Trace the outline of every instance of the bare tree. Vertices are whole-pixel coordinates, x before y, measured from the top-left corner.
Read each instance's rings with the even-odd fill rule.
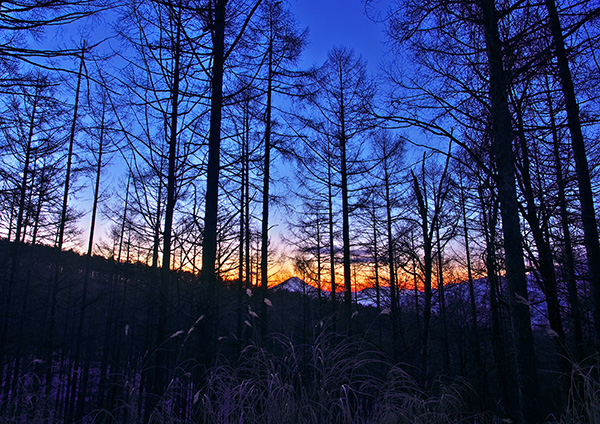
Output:
[[[421,344],[421,357],[420,361],[421,371],[421,379],[423,383],[429,378],[428,355],[433,292],[432,287],[433,262],[434,260],[433,251],[436,232],[439,227],[441,217],[450,188],[449,178],[447,174],[450,161],[450,152],[448,152],[443,169],[437,182],[426,184],[425,154],[421,164],[420,182],[416,174],[412,170],[413,188],[416,199],[418,215],[418,222],[422,232],[423,248],[423,258],[421,264],[425,299],[423,313],[423,328]]]
[[[343,247],[345,315],[346,324],[349,325],[352,313],[352,298],[350,220],[350,185],[349,176],[357,174],[362,150],[358,141],[359,135],[373,128],[374,120],[369,110],[374,94],[374,87],[367,75],[364,61],[356,58],[351,50],[343,48],[334,48],[329,54],[327,61],[313,76],[313,95],[308,98],[314,110],[314,115],[302,121],[320,136],[335,139],[335,146],[339,151],[339,170],[342,201],[342,231]]]
[[[223,99],[223,80],[225,72],[225,63],[243,36],[247,26],[262,0],[253,1],[247,6],[244,1],[238,5],[238,13],[229,15],[228,10],[229,0],[215,0],[209,1],[205,13],[205,17],[210,33],[212,43],[210,50],[211,61],[210,74],[210,122],[208,142],[207,181],[205,208],[202,259],[202,275],[204,280],[210,283],[216,282],[217,245],[218,219],[219,177],[220,167],[221,133]],[[239,18],[242,22],[241,26],[236,30],[232,40],[226,39],[226,32],[228,24],[233,25],[233,18]]]
[[[571,145],[574,155],[581,208],[588,267],[588,272],[594,300],[594,316],[596,332],[596,342],[600,344],[600,262],[596,259],[600,257],[600,246],[589,167],[588,162],[585,143],[583,135],[579,109],[565,45],[565,38],[555,0],[545,0],[553,42],[554,52],[557,62],[564,98],[568,121],[568,125],[571,136]]]

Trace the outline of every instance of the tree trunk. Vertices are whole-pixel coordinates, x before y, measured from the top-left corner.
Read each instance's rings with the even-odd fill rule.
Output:
[[[350,327],[352,312],[352,288],[350,250],[349,214],[349,204],[348,181],[346,150],[346,138],[343,134],[340,139],[341,157],[341,178],[342,200],[342,212],[343,218],[342,223],[343,255],[344,277],[344,293],[345,315],[346,329],[350,332]],[[344,118],[342,108],[342,123]],[[343,106],[343,97],[341,102]]]
[[[328,157],[328,177],[327,175],[328,189],[329,234],[330,271],[330,280],[332,304],[333,326],[333,331],[335,332],[337,328],[337,303],[336,296],[337,292],[336,281],[335,258],[334,233],[333,201],[332,188],[333,183],[332,180],[332,175],[331,154]]]
[[[320,217],[321,219],[320,211],[317,206],[316,217],[316,225],[317,259],[317,278],[316,280],[318,292],[318,302],[317,304],[319,309],[318,311],[319,313],[322,301],[322,286],[321,282],[322,276],[322,269],[321,248],[322,250],[321,241],[321,226]]]
[[[400,330],[398,327],[400,310],[397,295],[397,288],[394,262],[395,258],[395,254],[392,227],[392,212],[391,189],[387,160],[384,164],[384,178],[385,190],[386,212],[388,255],[389,278],[390,284],[390,297],[391,305],[390,316],[392,329],[393,347],[394,357],[397,361],[399,353],[401,339]]]
[[[80,364],[81,352],[83,348],[83,333],[87,303],[87,296],[90,274],[90,265],[93,248],[93,244],[99,195],[100,180],[102,167],[103,137],[104,133],[104,110],[103,110],[97,163],[92,212],[87,252],[85,262],[84,280],[83,282],[79,315],[74,362],[76,369]],[[75,421],[80,421],[83,417],[83,400],[85,397],[87,377],[84,373],[84,375],[77,375],[78,381],[78,390],[72,392],[70,409]],[[71,385],[75,387],[75,380]],[[76,405],[75,402],[77,397],[78,401]]]
[[[379,252],[378,245],[379,241],[378,239],[377,224],[376,209],[375,200],[373,197],[372,204],[372,212],[371,210],[373,221],[373,254],[375,277],[376,303],[377,311],[381,313],[381,298],[380,287],[379,264]],[[382,327],[379,321],[377,326],[378,330],[378,338],[379,346],[382,347]],[[379,314],[377,319],[381,318],[381,314]]]
[[[69,145],[67,159],[67,164],[60,222],[57,237],[56,247],[57,247],[52,280],[51,306],[48,331],[47,356],[47,383],[50,384],[52,375],[52,360],[56,311],[56,302],[59,288],[60,258],[63,245],[67,215],[69,191],[74,142],[79,103],[79,99],[84,62],[85,41],[82,46],[79,70],[75,96],[75,101],[69,139]],[[66,416],[68,420],[72,419],[71,410],[69,409]]]
[[[155,223],[153,231],[153,249],[152,262],[151,266],[154,270],[158,269],[159,252],[160,244],[160,238],[162,207],[162,191],[163,185],[161,180],[158,184],[158,189],[156,205],[156,210]]]
[[[489,288],[490,304],[490,311],[492,327],[492,348],[497,370],[497,374],[504,404],[510,416],[514,417],[519,414],[518,409],[519,400],[518,395],[514,390],[516,383],[516,373],[514,368],[515,364],[510,359],[503,330],[502,329],[499,299],[499,287],[496,252],[496,232],[498,209],[498,205],[497,200],[492,201],[490,205],[485,203],[483,191],[480,187],[480,196],[483,219],[486,248],[485,263],[487,270],[487,280]]]
[[[509,302],[511,309],[512,326],[516,340],[518,389],[522,417],[517,417],[517,421],[536,422],[541,419],[539,407],[539,392],[535,354],[528,301],[527,284],[523,256],[522,239],[515,182],[515,166],[512,145],[513,138],[511,117],[507,97],[508,90],[505,72],[502,46],[498,26],[498,15],[494,0],[480,0],[483,17],[482,23],[485,36],[489,70],[489,92],[491,105],[492,131],[492,152],[497,171],[498,194],[504,238],[506,273],[510,295]]]
[[[59,226],[57,245],[58,249],[62,249],[67,216],[69,190],[70,186],[71,171],[73,152],[74,143],[78,113],[80,90],[84,64],[85,42],[82,44],[80,63],[77,82],[74,108],[69,139],[69,146],[67,160],[67,164],[63,200],[61,214],[61,218]]]
[[[417,324],[417,334],[421,336],[421,322],[419,312],[419,299],[418,278],[417,273],[416,252],[414,242],[414,235],[411,229],[411,249],[412,253],[411,257],[413,277],[414,290],[415,312],[415,317]],[[420,349],[421,339],[419,336],[417,341]]]
[[[241,152],[240,189],[240,210],[239,233],[238,278],[239,285],[238,290],[237,330],[238,354],[242,351],[242,336],[244,327],[243,320],[245,299],[244,278],[244,261],[245,257],[244,253],[246,228],[245,215],[245,211],[246,203],[245,194],[247,182],[246,181],[246,169],[247,165],[246,148],[248,142],[247,135],[249,130],[248,125],[248,99],[245,99],[243,113],[243,128]]]
[[[268,50],[268,68],[267,85],[266,122],[264,141],[264,158],[263,181],[262,218],[261,243],[261,296],[262,300],[261,319],[261,331],[263,338],[266,334],[267,316],[267,306],[264,300],[266,298],[268,289],[268,248],[269,240],[268,236],[269,226],[269,198],[271,142],[272,118],[272,98],[273,66],[273,35],[271,31]]]
[[[249,171],[250,165],[249,151],[250,135],[250,121],[249,112],[248,112],[246,128],[247,134],[245,147],[244,160],[246,164],[245,169],[245,216],[245,270],[246,268],[245,276],[246,288],[249,289],[252,287],[252,280],[253,270],[251,250],[251,245],[252,237],[250,225],[250,200],[251,202],[250,193],[250,175]]]
[[[210,120],[208,147],[207,185],[206,194],[202,260],[202,277],[205,282],[213,285],[216,281],[217,229],[218,225],[218,201],[220,158],[221,129],[222,107],[223,94],[225,21],[227,0],[214,0],[214,12],[212,40],[213,46],[213,61],[211,83]]]
[[[423,247],[424,255],[423,259],[424,269],[424,297],[423,320],[423,330],[421,338],[420,378],[423,385],[428,379],[428,348],[430,325],[432,302],[432,241],[429,228],[429,224],[425,199],[419,185],[416,175],[412,172],[413,182],[413,188],[417,198],[419,215],[421,220],[420,224],[423,235]]]
[[[521,111],[517,110],[517,127],[523,162],[521,175],[523,184],[523,193],[526,203],[526,210],[524,214],[529,224],[538,253],[538,269],[541,276],[543,289],[546,300],[549,324],[555,335],[554,337],[558,356],[557,360],[561,371],[565,376],[571,372],[567,361],[570,356],[567,348],[560,309],[554,262],[550,242],[544,236],[538,213],[538,207],[535,200],[530,173],[530,161],[528,147],[525,138],[525,134]]]
[[[578,185],[588,269],[588,275],[593,296],[595,329],[596,333],[596,342],[600,345],[600,247],[589,168],[579,113],[579,107],[577,102],[567,55],[564,43],[564,38],[555,0],[545,0],[551,29],[562,88],[564,97],[569,129],[571,136],[571,145],[574,155]]]
[[[450,375],[450,358],[448,338],[447,329],[446,312],[445,291],[443,273],[443,259],[439,228],[439,222],[436,228],[437,243],[438,275],[438,289],[440,305],[440,315],[442,326],[443,357],[444,367],[446,375]]]
[[[28,181],[30,172],[29,169],[32,153],[32,146],[37,108],[39,98],[41,94],[40,92],[42,87],[40,85],[36,85],[32,108],[25,155],[25,159],[23,167],[23,173],[21,181],[18,212],[17,219],[15,239],[16,244],[21,243],[21,236],[25,211],[25,206]]]
[[[472,350],[475,363],[479,388],[479,393],[483,405],[487,405],[487,396],[486,371],[483,365],[481,354],[481,343],[479,334],[477,308],[475,294],[470,251],[470,247],[466,209],[465,189],[463,185],[462,172],[460,178],[460,201],[463,223],[465,250],[467,270],[469,290],[470,308],[470,312],[472,324]]]
[[[168,158],[167,191],[163,240],[163,250],[160,274],[160,283],[158,293],[158,319],[156,323],[155,344],[155,358],[153,378],[151,386],[151,394],[145,409],[145,422],[149,419],[157,399],[162,396],[167,384],[167,365],[168,359],[166,347],[162,346],[167,340],[169,294],[171,287],[172,231],[176,198],[177,174],[176,176],[178,131],[180,84],[180,62],[181,54],[180,47],[181,31],[180,13],[178,9],[178,16],[174,17],[176,28],[173,64],[172,84],[170,88],[171,106],[168,140],[169,151]]]
[[[567,286],[569,303],[570,303],[576,349],[576,360],[581,363],[584,359],[583,344],[583,334],[581,312],[581,308],[577,288],[574,263],[574,257],[568,218],[568,211],[566,197],[566,182],[564,178],[561,164],[560,149],[560,141],[555,119],[555,113],[548,88],[548,101],[550,122],[553,142],[553,150],[556,172],[556,178],[558,189],[558,196],[563,237],[564,251],[564,276]]]

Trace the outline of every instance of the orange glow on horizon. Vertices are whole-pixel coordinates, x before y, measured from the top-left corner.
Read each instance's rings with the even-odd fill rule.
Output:
[[[290,258],[284,259],[280,257],[279,261],[274,262],[269,265],[269,275],[268,288],[274,287],[294,276],[314,287],[331,293],[331,274],[327,263],[323,263],[320,275],[314,270],[316,263],[309,263],[299,269]],[[374,288],[376,284],[374,264],[369,262],[351,263],[351,292],[357,292],[367,288]],[[418,275],[416,279],[413,274],[404,270],[399,270],[396,277],[399,290],[413,291],[416,287],[418,291],[424,292],[424,285],[422,275]],[[174,255],[172,262],[172,269],[188,272],[198,275],[201,271],[201,266],[182,256]],[[444,286],[467,280],[467,270],[455,265],[444,269]],[[234,261],[227,264],[221,264],[221,277],[224,282],[232,283],[239,280],[238,274],[239,270]],[[343,293],[345,289],[343,266],[337,263],[335,273],[336,293]],[[389,270],[387,266],[381,264],[378,269],[380,287],[389,287]],[[248,277],[250,284],[254,287],[260,286],[260,272],[256,261]],[[150,266],[151,257],[147,255],[138,255],[130,259]],[[431,278],[432,289],[437,289],[439,282],[437,273],[434,268]]]
[[[352,292],[360,291],[366,288],[373,288],[376,284],[373,268],[373,264],[361,264],[361,270],[356,270],[351,277],[352,283]],[[467,280],[467,270],[456,267],[452,267],[444,270],[444,286],[446,286]],[[415,291],[415,279],[414,274],[400,270],[396,277],[399,290]],[[336,294],[345,291],[343,271],[336,269],[335,279],[336,285]],[[389,287],[389,274],[383,265],[379,270],[379,283],[380,287]],[[322,273],[320,285],[322,290],[331,292],[331,288],[329,276],[329,269]],[[318,288],[319,284],[315,275],[307,276],[295,274],[295,276],[313,287]],[[416,279],[416,287],[419,292],[424,292],[425,288],[424,282],[422,276],[418,275]],[[431,285],[433,290],[437,290],[439,282],[437,273],[434,271],[431,277]],[[285,281],[285,279],[281,279],[275,285]]]

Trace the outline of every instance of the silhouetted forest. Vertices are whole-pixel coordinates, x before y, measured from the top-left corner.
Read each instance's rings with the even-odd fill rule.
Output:
[[[364,11],[387,35],[386,54],[376,76],[368,72],[366,59],[349,46],[332,46],[324,63],[313,64],[303,55],[309,42],[318,43],[294,16],[294,1],[256,0],[129,0],[112,4],[109,0],[25,2],[0,3],[0,407],[2,423],[313,423],[600,422],[598,351],[600,344],[600,290],[598,102],[598,59],[600,5],[597,1],[363,0]]]

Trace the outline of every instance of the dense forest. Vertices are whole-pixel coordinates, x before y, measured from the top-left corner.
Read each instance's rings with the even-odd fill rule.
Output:
[[[373,75],[364,57],[350,46],[332,46],[324,63],[310,65],[302,54],[313,40],[295,17],[293,0],[46,0],[0,1],[0,423],[600,423],[600,246],[597,220],[600,197],[599,101],[600,1],[588,0],[361,0],[365,15],[379,24],[387,39],[385,58]]]

